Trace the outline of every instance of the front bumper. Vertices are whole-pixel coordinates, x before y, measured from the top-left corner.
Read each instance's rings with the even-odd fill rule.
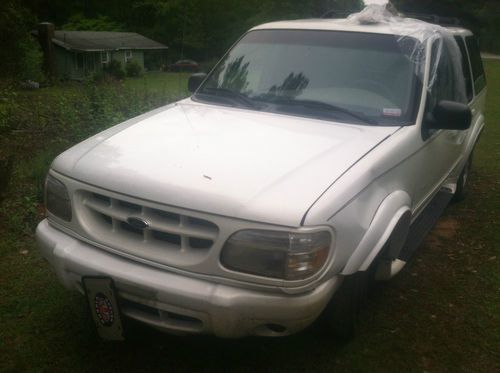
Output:
[[[81,281],[82,276],[107,276],[114,280],[122,306],[122,313],[126,316],[167,332],[187,334],[210,334],[226,338],[236,338],[250,335],[265,336],[283,336],[295,333],[309,326],[320,314],[341,282],[337,276],[327,281],[310,292],[299,295],[289,295],[251,290],[220,284],[172,273],[129,260],[104,251],[76,239],[52,227],[46,219],[38,225],[36,236],[42,255],[49,261],[63,284],[69,289],[83,293]]]

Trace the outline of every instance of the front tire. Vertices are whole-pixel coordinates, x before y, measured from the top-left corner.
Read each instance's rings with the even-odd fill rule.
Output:
[[[362,309],[366,302],[371,275],[370,271],[361,272],[345,277],[341,286],[333,296],[325,311],[325,320],[330,332],[337,338],[346,341],[351,339],[355,335],[359,320],[359,316]]]

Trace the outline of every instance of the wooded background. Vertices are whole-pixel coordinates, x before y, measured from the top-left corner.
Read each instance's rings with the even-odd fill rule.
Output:
[[[362,8],[362,0],[105,0],[3,0],[0,9],[0,77],[36,78],[36,62],[39,58],[39,51],[28,33],[40,21],[54,22],[57,29],[109,31],[134,31],[168,45],[170,59],[174,60],[182,56],[203,61],[219,58],[228,47],[245,31],[256,24],[274,20],[296,18],[319,17],[329,10],[358,10]],[[480,36],[483,50],[494,52],[500,52],[500,2],[495,0],[393,0],[401,12],[420,12],[459,17]]]

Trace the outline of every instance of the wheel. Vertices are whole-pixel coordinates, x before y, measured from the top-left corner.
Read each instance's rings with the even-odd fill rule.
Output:
[[[371,276],[370,270],[365,272],[359,272],[353,275],[345,277],[341,286],[333,296],[324,313],[324,319],[330,332],[337,338],[345,341],[351,339],[355,334],[357,327],[359,318],[359,314],[366,302]]]
[[[466,163],[458,180],[457,184],[457,188],[452,201],[457,202],[463,200],[466,196],[470,177],[470,173],[472,168],[472,163],[473,155],[471,154]]]

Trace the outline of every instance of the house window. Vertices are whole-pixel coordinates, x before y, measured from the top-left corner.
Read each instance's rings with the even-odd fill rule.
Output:
[[[133,56],[133,54],[131,50],[127,50],[126,52],[125,50],[125,63],[127,63],[132,60]]]
[[[104,51],[102,52],[101,53],[101,63],[104,64],[105,64],[109,63],[110,59],[110,55],[109,52]]]

